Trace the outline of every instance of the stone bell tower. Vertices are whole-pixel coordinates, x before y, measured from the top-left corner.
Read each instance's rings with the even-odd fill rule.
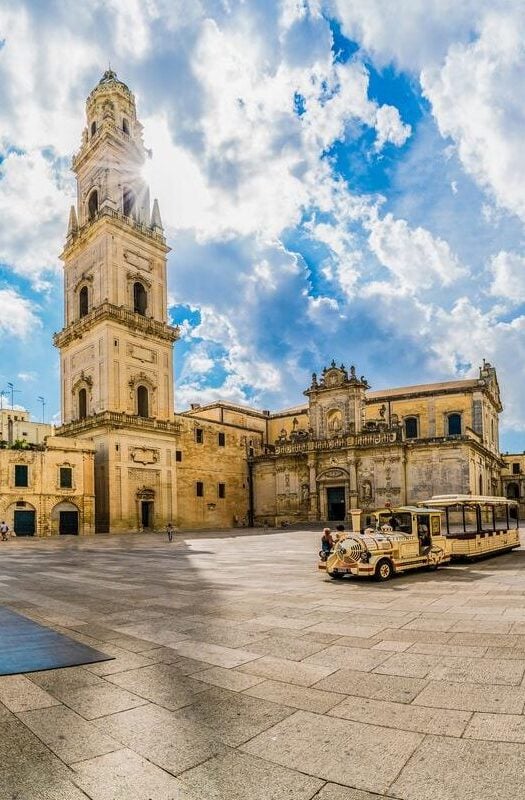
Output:
[[[80,149],[71,164],[77,179],[77,204],[71,208],[66,244],[61,257],[64,263],[64,328],[53,338],[61,357],[62,435],[91,436],[97,445],[96,467],[97,525],[99,530],[156,526],[174,513],[168,496],[175,495],[160,475],[162,461],[166,467],[166,434],[175,435],[173,391],[173,343],[177,338],[178,330],[167,324],[166,244],[157,200],[151,209],[149,190],[140,172],[149,153],[144,147],[141,124],[137,118],[134,95],[112,70],[107,70],[86,101],[86,124]],[[157,440],[162,430],[164,442]],[[161,484],[165,497],[159,497]]]

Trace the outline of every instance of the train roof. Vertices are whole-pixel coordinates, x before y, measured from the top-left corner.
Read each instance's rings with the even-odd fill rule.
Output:
[[[426,506],[442,507],[454,505],[516,505],[518,501],[499,496],[468,495],[460,494],[450,494],[446,495],[435,495],[430,499],[422,501]]]

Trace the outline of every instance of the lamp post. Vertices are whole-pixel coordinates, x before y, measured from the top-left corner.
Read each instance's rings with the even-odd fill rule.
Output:
[[[15,409],[14,408],[14,394],[16,393],[20,393],[20,390],[15,389],[15,388],[12,382],[8,382],[7,385],[9,391],[11,395],[11,410]]]
[[[42,423],[45,423],[45,408],[46,402],[44,397],[42,396],[38,396],[37,400],[42,404]]]

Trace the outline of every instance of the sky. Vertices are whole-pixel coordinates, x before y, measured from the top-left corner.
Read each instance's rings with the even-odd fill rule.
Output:
[[[176,410],[219,399],[272,410],[300,403],[313,371],[320,372],[332,359],[355,367],[375,389],[476,376],[484,358],[496,366],[503,398],[501,447],[514,453],[525,449],[525,233],[525,6],[521,0],[217,0],[0,0],[0,390],[12,382],[18,391],[14,399],[41,417],[40,395],[46,397],[46,420],[59,420],[59,361],[50,339],[63,323],[61,251],[75,187],[69,163],[80,144],[86,97],[109,64],[135,94],[146,145],[154,152],[145,169],[153,197],[158,197],[170,252],[168,265],[170,317],[182,330],[175,348]]]

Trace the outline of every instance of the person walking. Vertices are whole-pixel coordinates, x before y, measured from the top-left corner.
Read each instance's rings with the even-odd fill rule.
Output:
[[[170,542],[174,541],[173,540],[174,529],[172,524],[170,521],[167,525],[166,530],[169,543]]]
[[[7,525],[5,521],[2,521],[0,525],[0,531],[1,537],[3,541],[7,541],[9,533],[9,526]]]

